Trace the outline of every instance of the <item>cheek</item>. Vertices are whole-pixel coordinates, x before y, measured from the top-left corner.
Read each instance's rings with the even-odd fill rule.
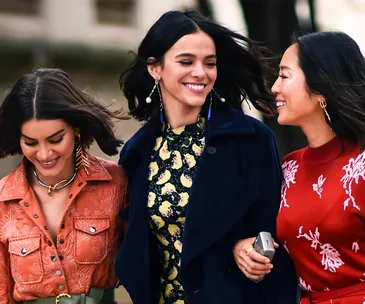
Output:
[[[34,153],[32,148],[28,146],[27,146],[24,144],[20,143],[21,150],[23,154],[25,157],[30,158],[30,156]]]

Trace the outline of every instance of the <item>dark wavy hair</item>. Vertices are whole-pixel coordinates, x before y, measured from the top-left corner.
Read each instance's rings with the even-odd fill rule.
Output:
[[[182,11],[173,10],[162,15],[150,29],[140,44],[134,60],[129,68],[123,72],[120,78],[120,87],[128,101],[130,114],[140,121],[146,121],[158,114],[159,101],[156,94],[152,97],[152,101],[149,105],[144,101],[150,93],[154,84],[154,80],[150,75],[147,69],[148,65],[159,63],[163,64],[164,54],[183,36],[201,31],[209,35],[214,40],[217,56],[217,78],[214,88],[218,94],[226,99],[226,103],[234,108],[241,108],[242,99],[248,98],[255,108],[266,114],[273,114],[273,96],[266,86],[264,75],[266,68],[265,60],[261,53],[261,47],[249,39],[224,27],[192,10]],[[215,98],[212,106],[220,105],[219,99]],[[148,61],[148,57],[154,57],[155,61]]]
[[[113,119],[128,119],[121,109],[117,111],[111,111],[87,94],[83,92],[75,86],[68,74],[61,70],[57,69],[49,69],[38,69],[35,71],[24,75],[19,79],[6,97],[0,108],[0,129],[3,133],[0,137],[0,159],[9,155],[22,154],[20,143],[20,132],[22,124],[31,119],[35,118],[41,120],[62,119],[71,126],[75,128],[79,128],[81,137],[81,144],[84,148],[88,148],[92,143],[95,140],[102,151],[108,155],[113,155],[118,153],[118,148],[123,142],[115,137]]]
[[[327,104],[326,109],[331,119],[330,123],[326,117],[327,122],[335,133],[340,137],[355,140],[358,144],[361,151],[365,145],[365,60],[356,42],[346,34],[342,32],[335,31],[333,32],[321,32],[308,34],[294,39],[293,43],[298,45],[298,52],[299,64],[305,75],[307,87],[309,93],[322,94],[326,100]]]

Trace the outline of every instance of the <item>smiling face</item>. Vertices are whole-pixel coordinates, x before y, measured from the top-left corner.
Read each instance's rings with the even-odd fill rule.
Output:
[[[302,127],[308,123],[312,123],[318,119],[325,122],[323,109],[320,108],[319,102],[323,97],[316,94],[310,94],[307,89],[305,76],[299,64],[298,53],[298,46],[295,44],[288,48],[284,54],[280,63],[280,67],[279,76],[273,86],[272,91],[276,96],[276,102],[277,110],[279,114],[278,119],[278,123],[282,125],[293,125]]]
[[[165,53],[162,64],[154,67],[148,67],[153,77],[160,79],[161,94],[165,104],[179,104],[186,108],[202,107],[208,95],[212,89],[217,77],[216,56],[216,51],[214,42],[211,37],[202,31],[187,35],[181,38]]]
[[[61,119],[47,120],[38,120],[34,118],[24,123],[21,127],[21,133],[20,144],[23,154],[29,161],[33,163],[38,175],[42,181],[48,184],[55,184],[61,180],[70,178],[74,171],[74,156],[75,134],[74,129]]]

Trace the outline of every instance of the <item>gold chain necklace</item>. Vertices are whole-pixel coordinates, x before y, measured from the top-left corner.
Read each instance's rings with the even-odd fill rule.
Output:
[[[43,187],[48,189],[48,191],[47,192],[50,197],[52,195],[52,191],[62,189],[66,187],[70,184],[72,183],[76,176],[76,172],[74,172],[73,176],[68,180],[66,179],[59,182],[52,186],[53,185],[48,185],[41,181],[37,174],[35,169],[34,168],[33,173],[38,183]]]

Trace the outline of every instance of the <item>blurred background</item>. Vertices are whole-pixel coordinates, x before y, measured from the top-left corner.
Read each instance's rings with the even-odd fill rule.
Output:
[[[38,67],[52,67],[64,69],[81,88],[93,95],[105,104],[109,104],[116,108],[122,106],[127,109],[125,101],[119,89],[119,75],[131,60],[127,50],[135,50],[148,29],[163,12],[173,9],[195,8],[206,16],[212,16],[223,24],[257,41],[279,55],[289,46],[293,35],[325,30],[342,30],[356,40],[364,52],[365,46],[365,0],[153,0],[0,0],[0,103],[19,76]],[[244,111],[262,120],[272,128],[276,135],[281,156],[306,144],[304,137],[296,127],[282,127],[277,124],[275,118],[265,118],[244,106]],[[131,120],[121,122],[117,127],[117,135],[126,141],[139,127],[140,123]],[[0,178],[9,173],[21,160],[20,155],[0,160]],[[118,303],[132,303],[123,288],[118,288]],[[92,146],[92,152],[105,157],[96,146]],[[278,61],[273,60],[270,65],[277,70]],[[272,74],[269,85],[273,83],[276,76]],[[0,130],[0,135],[7,130]]]

